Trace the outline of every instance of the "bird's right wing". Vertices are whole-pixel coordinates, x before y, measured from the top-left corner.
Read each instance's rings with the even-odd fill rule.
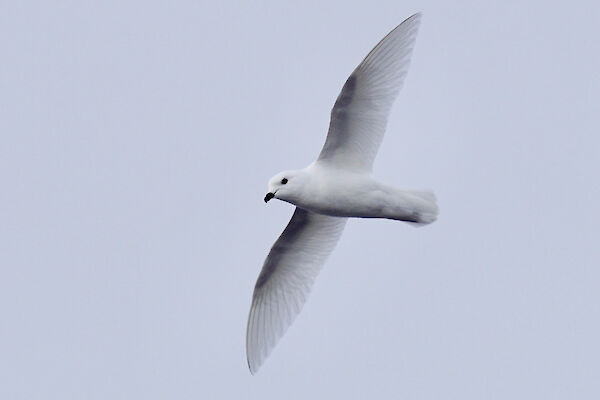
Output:
[[[326,141],[317,161],[331,163],[344,169],[365,172],[370,170],[384,134],[390,109],[401,88],[409,66],[411,53],[415,42],[420,20],[420,14],[414,14],[395,28],[377,44],[348,78],[339,95],[331,112],[331,119]]]
[[[292,218],[283,232],[271,248],[256,283],[249,315],[246,340],[247,358],[250,371],[254,374],[299,313],[306,300],[315,279],[325,261],[337,243],[346,224],[346,218],[332,217],[314,213],[297,207]]]

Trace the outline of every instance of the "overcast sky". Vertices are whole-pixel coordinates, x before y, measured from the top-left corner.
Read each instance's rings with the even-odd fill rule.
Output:
[[[600,8],[597,2],[545,2],[415,1],[247,2],[3,2],[0,12],[0,399],[367,399],[600,399],[600,252],[599,248]],[[441,215],[435,224],[419,229],[394,221],[352,220],[317,281],[304,310],[256,376],[250,376],[245,359],[245,327],[253,286],[267,252],[294,210],[283,202],[262,203],[268,179],[280,170],[302,168],[315,159],[324,141],[331,107],[348,74],[389,30],[418,10],[424,14],[410,72],[393,110],[374,172],[383,181],[402,188],[431,188],[437,193]]]

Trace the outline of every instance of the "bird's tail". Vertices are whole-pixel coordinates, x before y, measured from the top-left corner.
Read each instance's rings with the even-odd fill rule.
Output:
[[[435,194],[431,191],[425,191],[403,191],[403,193],[410,204],[412,210],[411,217],[403,220],[418,226],[429,224],[433,222],[437,219],[438,211]]]

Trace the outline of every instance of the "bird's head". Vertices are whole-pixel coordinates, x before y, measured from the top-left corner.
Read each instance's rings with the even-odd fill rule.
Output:
[[[305,173],[302,171],[284,171],[277,174],[270,179],[268,183],[268,191],[264,199],[265,203],[274,198],[295,204],[296,199],[301,195],[305,177]]]

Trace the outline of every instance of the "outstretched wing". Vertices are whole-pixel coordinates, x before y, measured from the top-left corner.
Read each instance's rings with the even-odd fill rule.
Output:
[[[420,14],[415,14],[404,21],[380,41],[348,78],[332,109],[329,129],[326,141],[318,158],[318,162],[329,162],[337,164],[344,168],[359,171],[370,171],[384,134],[390,109],[401,88],[409,67],[411,53],[414,46],[420,20]]]
[[[297,207],[292,218],[283,232],[271,248],[256,283],[248,320],[246,343],[248,364],[251,372],[254,374],[299,313],[308,296],[314,281],[325,261],[335,246],[345,226],[346,218],[332,217],[313,213]]]

